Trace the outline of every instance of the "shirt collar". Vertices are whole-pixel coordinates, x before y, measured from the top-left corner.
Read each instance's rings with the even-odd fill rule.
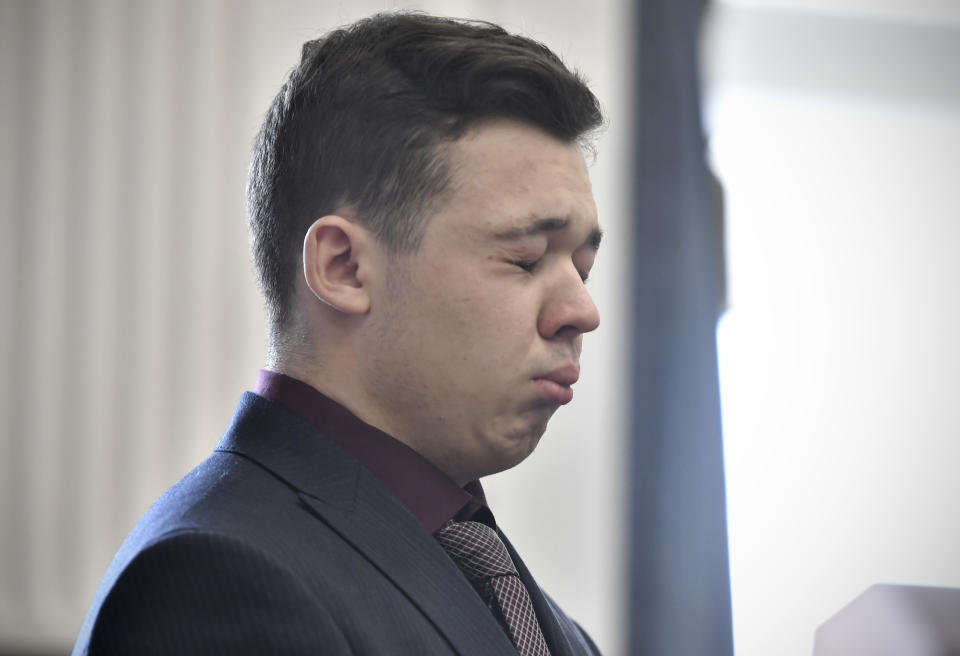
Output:
[[[275,402],[316,427],[356,459],[387,487],[431,534],[451,519],[481,521],[495,528],[495,521],[479,481],[473,481],[461,488],[435,466],[410,447],[382,431],[360,420],[347,409],[304,382],[284,374],[260,369],[254,393]]]

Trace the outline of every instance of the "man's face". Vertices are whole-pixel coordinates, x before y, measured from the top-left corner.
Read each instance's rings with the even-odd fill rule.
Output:
[[[421,248],[414,254],[387,258],[386,274],[374,291],[364,349],[358,354],[367,392],[379,412],[378,425],[415,448],[459,484],[514,466],[532,452],[556,408],[572,399],[571,385],[578,377],[582,335],[598,327],[599,313],[583,282],[593,265],[600,236],[596,209],[584,157],[578,145],[562,142],[534,128],[511,122],[497,122],[476,128],[452,146],[453,188],[443,208],[429,220]]]

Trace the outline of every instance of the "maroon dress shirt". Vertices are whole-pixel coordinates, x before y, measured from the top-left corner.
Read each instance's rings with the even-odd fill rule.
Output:
[[[306,383],[286,375],[261,369],[253,392],[281,405],[289,411],[315,426],[357,460],[385,485],[432,535],[450,519],[480,521],[496,529],[494,518],[486,503],[484,493],[479,481],[470,482],[462,488],[417,452],[386,433],[362,421],[345,408]]]

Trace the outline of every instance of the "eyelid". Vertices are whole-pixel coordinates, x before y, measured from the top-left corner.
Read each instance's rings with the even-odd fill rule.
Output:
[[[513,264],[518,267],[529,273],[535,271],[543,257],[531,260],[524,260],[514,261]]]
[[[530,244],[528,239],[527,245],[519,244],[515,244],[516,248],[511,248],[508,254],[509,264],[520,268],[528,273],[532,273],[536,270],[543,259],[549,253],[549,245],[545,239],[543,244]]]
[[[535,260],[527,260],[515,261],[511,263],[528,273],[534,273],[542,261],[542,257]],[[585,273],[578,270],[578,274],[583,284],[587,284],[590,279],[591,271],[587,270]]]

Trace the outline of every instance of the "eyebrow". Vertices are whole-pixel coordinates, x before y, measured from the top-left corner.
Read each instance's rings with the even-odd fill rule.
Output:
[[[497,240],[509,241],[564,229],[569,225],[570,220],[563,218],[542,218],[524,226],[510,228],[499,232],[494,235]],[[603,236],[603,231],[597,227],[589,235],[587,242],[594,251],[598,250]]]

